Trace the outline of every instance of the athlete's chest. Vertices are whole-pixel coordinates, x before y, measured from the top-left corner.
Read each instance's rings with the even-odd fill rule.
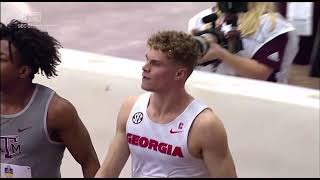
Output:
[[[16,114],[22,111],[25,107],[24,105],[12,105],[1,103],[0,114],[3,115],[9,115]]]

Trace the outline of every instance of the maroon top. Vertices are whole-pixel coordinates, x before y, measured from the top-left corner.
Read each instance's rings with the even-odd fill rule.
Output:
[[[288,36],[287,32],[276,37],[262,46],[253,56],[254,57],[251,58],[256,60],[260,63],[264,64],[270,67],[274,70],[267,80],[268,81],[277,82],[277,80],[275,76],[276,73],[280,71],[281,65],[282,63],[285,50],[288,40]],[[267,57],[270,55],[278,52],[279,54],[279,59],[277,60],[273,60]]]

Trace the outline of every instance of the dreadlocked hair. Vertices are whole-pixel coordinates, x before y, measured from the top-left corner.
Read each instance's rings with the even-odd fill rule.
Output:
[[[34,79],[34,74],[38,73],[40,68],[41,75],[45,74],[47,78],[57,76],[57,72],[56,67],[61,62],[60,58],[60,54],[58,49],[62,47],[60,43],[46,32],[40,30],[35,27],[23,22],[13,19],[7,26],[1,23],[0,28],[0,40],[8,40],[9,44],[10,57],[12,58],[11,45],[12,43],[17,50],[21,60],[21,64],[29,66],[32,70],[31,77],[29,78]]]

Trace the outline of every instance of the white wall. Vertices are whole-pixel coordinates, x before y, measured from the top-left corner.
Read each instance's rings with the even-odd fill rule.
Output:
[[[25,20],[28,15],[32,12],[30,7],[27,3],[21,2],[1,2],[0,6],[1,12],[0,10],[1,15],[0,18],[2,23],[8,24],[12,19],[23,20]]]
[[[223,121],[228,134],[229,143],[239,177],[320,177],[319,172],[319,91],[310,89],[239,78],[195,71],[187,82],[187,89],[195,97],[200,99],[212,107]],[[110,142],[115,132],[116,117],[121,104],[128,95],[138,95],[144,91],[140,89],[141,70],[142,62],[64,49],[61,50],[63,63],[59,67],[59,76],[50,80],[43,77],[37,76],[35,81],[52,87],[59,94],[73,103],[89,132],[101,163],[104,159]],[[62,165],[62,177],[82,177],[81,169],[67,150]],[[130,158],[120,176],[121,177],[130,177]]]

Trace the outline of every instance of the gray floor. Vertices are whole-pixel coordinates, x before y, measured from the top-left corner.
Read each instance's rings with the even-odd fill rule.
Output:
[[[198,3],[188,2],[182,3],[178,2],[128,2],[80,3],[42,3],[34,2],[29,4],[33,11],[42,13],[42,23],[47,30],[63,44],[67,48],[75,49],[108,55],[140,60],[144,59],[145,48],[146,40],[150,34],[162,29],[170,29],[186,31],[188,19],[197,12],[211,6],[210,3]]]

